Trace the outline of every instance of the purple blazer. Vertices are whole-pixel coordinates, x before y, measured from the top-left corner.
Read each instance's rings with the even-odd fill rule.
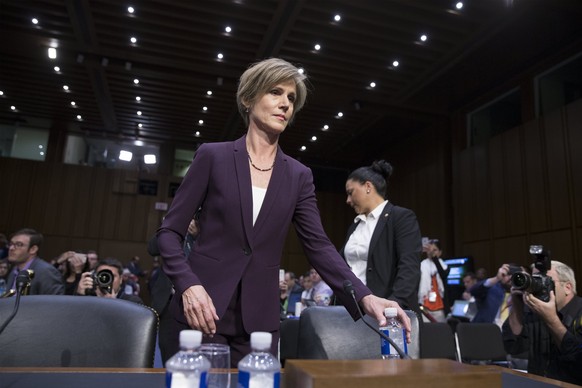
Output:
[[[254,331],[275,331],[279,329],[280,310],[278,276],[282,252],[290,224],[294,223],[297,233],[309,262],[334,291],[353,316],[357,318],[357,309],[343,290],[343,283],[346,279],[352,281],[358,300],[371,293],[353,274],[324,232],[317,206],[312,173],[308,168],[278,149],[272,175],[262,207],[254,226],[252,222],[252,187],[246,145],[244,136],[234,142],[208,143],[200,146],[187,173],[157,234],[164,270],[174,285],[176,292],[171,308],[177,320],[186,323],[182,308],[182,293],[192,285],[203,285],[213,301],[219,317],[223,316],[237,285],[241,284],[242,317],[245,329],[250,333]],[[182,243],[190,221],[199,207],[203,208],[199,214],[200,232],[189,256],[185,258]]]

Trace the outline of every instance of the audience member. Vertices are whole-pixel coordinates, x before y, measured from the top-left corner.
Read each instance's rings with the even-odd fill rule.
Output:
[[[310,271],[310,275],[312,282],[312,297],[315,305],[320,306],[329,306],[331,302],[333,294],[332,290],[322,279],[318,272],[313,268]]]
[[[8,240],[5,234],[0,233],[0,260],[8,257],[9,250],[8,245]]]
[[[140,263],[140,257],[136,255],[136,256],[132,257],[132,258],[128,264],[127,267],[131,273],[139,278],[139,277],[143,277],[147,275],[147,271],[143,270],[140,266],[139,261]]]
[[[313,304],[313,298],[312,294],[313,290],[313,285],[310,273],[309,271],[303,275],[303,280],[302,284],[304,289],[301,295],[301,302],[303,307]]]
[[[539,299],[530,293],[512,289],[512,307],[509,317],[503,326],[503,336],[506,349],[510,354],[520,354],[527,351],[528,357],[528,372],[539,375],[579,385],[582,381],[582,298],[577,296],[575,275],[570,267],[558,261],[552,260],[547,275],[553,279],[555,290],[550,292],[550,297],[548,302]]]
[[[89,263],[89,269],[90,271],[94,271],[99,261],[98,255],[96,251],[92,250],[88,250],[90,251],[87,251],[87,259]]]
[[[109,288],[101,288],[96,282],[91,272],[84,272],[77,288],[77,294],[82,295],[91,295],[91,290],[94,291],[97,297],[103,297],[107,298],[128,300],[137,303],[143,304],[143,302],[139,296],[125,293],[122,286],[122,274],[124,269],[120,261],[114,258],[106,258],[100,260],[95,270],[95,276],[99,276],[100,272],[106,270],[110,271],[113,276],[113,280]]]
[[[300,302],[303,290],[301,286],[296,282],[296,277],[294,273],[289,271],[285,273],[285,277],[283,283],[280,287],[281,292],[280,294],[280,298],[282,306],[282,311],[287,315],[295,315],[295,303]]]
[[[75,295],[79,281],[83,272],[89,271],[89,263],[86,255],[72,251],[67,251],[60,255],[56,264],[63,267],[63,279],[65,286],[65,295]]]
[[[238,84],[237,105],[247,128],[246,134],[235,141],[203,144],[197,150],[192,163],[177,192],[158,232],[158,241],[165,271],[174,284],[176,292],[171,304],[175,326],[175,349],[178,350],[178,334],[182,329],[195,328],[212,337],[204,337],[202,341],[228,344],[231,349],[231,365],[235,366],[250,350],[250,333],[254,331],[270,331],[273,336],[271,352],[277,355],[280,323],[280,306],[277,300],[280,259],[289,226],[293,223],[307,259],[338,293],[343,291],[343,283],[348,278],[352,283],[358,300],[364,311],[381,324],[386,322],[383,312],[386,307],[395,307],[409,337],[411,321],[397,303],[374,296],[352,273],[339,255],[323,229],[317,207],[311,170],[284,153],[278,143],[280,137],[304,103],[306,95],[305,75],[287,61],[272,57],[254,64],[243,73]],[[201,207],[199,219],[201,231],[189,256],[185,257],[182,247],[185,233],[193,215]],[[358,317],[354,304],[348,304],[350,297],[342,292],[340,296],[353,317]]]
[[[509,314],[510,308],[510,300],[511,276],[516,272],[521,271],[521,267],[515,264],[503,264],[498,270],[496,276],[480,281],[470,289],[470,293],[475,299],[478,311],[472,321],[477,323],[481,322],[494,323],[501,327],[503,323]]]
[[[475,273],[478,281],[485,280],[487,277],[487,271],[486,269],[481,267],[482,268],[478,268]]]
[[[353,208],[357,215],[348,230],[348,238],[340,252],[356,276],[377,296],[395,301],[404,309],[411,309],[419,313],[417,300],[418,284],[420,276],[421,233],[414,211],[390,203],[387,199],[389,179],[394,168],[387,162],[381,159],[371,165],[358,168],[349,174],[345,185],[347,197],[346,203]]]
[[[418,294],[418,301],[437,322],[446,322],[447,309],[445,302],[445,287],[448,274],[450,270],[441,258],[442,252],[439,240],[433,239],[428,242],[426,251],[427,257],[420,263],[420,278]],[[424,314],[422,319],[426,322],[430,321]]]
[[[0,298],[9,288],[7,282],[7,280],[9,272],[9,264],[7,259],[0,259]]]
[[[470,290],[477,282],[478,281],[476,276],[474,272],[469,272],[465,274],[463,278],[463,282],[465,289],[462,295],[462,299],[469,301],[475,301],[475,298],[471,295]]]
[[[136,275],[131,272],[128,268],[122,268],[122,287],[125,294],[132,295],[140,295],[140,289],[139,280]]]
[[[34,275],[31,282],[28,292],[29,295],[51,294],[58,295],[64,294],[64,285],[61,274],[59,271],[47,262],[38,257],[39,249],[43,242],[43,238],[42,234],[33,229],[26,228],[18,231],[12,236],[9,245],[9,253],[8,260],[13,266],[12,270],[9,274],[7,282],[9,288],[16,289],[16,277],[20,271],[29,269],[34,271]]]

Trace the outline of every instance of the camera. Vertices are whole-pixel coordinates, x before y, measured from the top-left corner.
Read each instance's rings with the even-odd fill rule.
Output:
[[[95,296],[97,286],[104,293],[112,293],[112,285],[114,278],[113,272],[107,268],[92,274],[93,284],[93,289],[89,290],[88,288],[86,291],[86,295],[90,295]]]
[[[517,272],[512,275],[511,279],[511,283],[514,289],[525,291],[530,293],[537,298],[545,302],[550,301],[550,291],[554,290],[554,283],[551,277],[547,276],[547,272],[551,267],[551,260],[549,251],[546,251],[542,245],[531,245],[529,251],[534,261],[534,266],[539,272],[531,275],[526,272]]]

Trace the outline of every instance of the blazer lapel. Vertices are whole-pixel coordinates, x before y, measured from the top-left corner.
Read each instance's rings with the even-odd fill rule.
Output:
[[[248,157],[246,149],[246,135],[234,142],[233,151],[234,162],[240,198],[241,215],[247,240],[252,247],[252,234],[251,232],[253,228],[252,219],[253,206],[252,201],[252,192],[250,172],[248,164]]]
[[[369,247],[368,256],[368,262],[375,247],[378,242],[381,235],[389,219],[389,216],[393,208],[393,206],[389,201],[384,208],[381,214],[373,233]]]
[[[255,231],[258,232],[267,219],[265,214],[271,214],[271,208],[276,205],[276,200],[278,197],[281,190],[288,178],[288,164],[286,161],[287,156],[282,151],[278,145],[276,160],[268,186],[266,194],[255,224]]]

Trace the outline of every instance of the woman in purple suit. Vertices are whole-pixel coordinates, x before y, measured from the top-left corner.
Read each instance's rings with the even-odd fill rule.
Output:
[[[178,350],[179,330],[191,328],[199,330],[206,334],[203,342],[218,342],[228,344],[231,349],[231,363],[233,367],[250,351],[250,332],[265,331],[273,333],[272,353],[276,354],[279,331],[279,289],[278,278],[281,256],[289,225],[293,223],[309,262],[334,291],[353,316],[357,318],[356,306],[343,289],[344,280],[349,280],[353,284],[357,300],[365,312],[378,320],[380,324],[386,322],[383,313],[385,307],[398,307],[400,319],[409,331],[411,323],[396,302],[377,297],[353,275],[324,232],[317,207],[312,174],[308,168],[284,153],[278,145],[279,137],[306,101],[305,75],[285,60],[273,58],[253,64],[241,76],[237,93],[238,108],[248,129],[246,135],[232,142],[208,143],[200,146],[187,173],[157,234],[165,271],[174,285],[175,293],[170,306],[174,319],[174,349]],[[183,241],[189,222],[199,208],[200,233],[188,257],[183,253]]]

